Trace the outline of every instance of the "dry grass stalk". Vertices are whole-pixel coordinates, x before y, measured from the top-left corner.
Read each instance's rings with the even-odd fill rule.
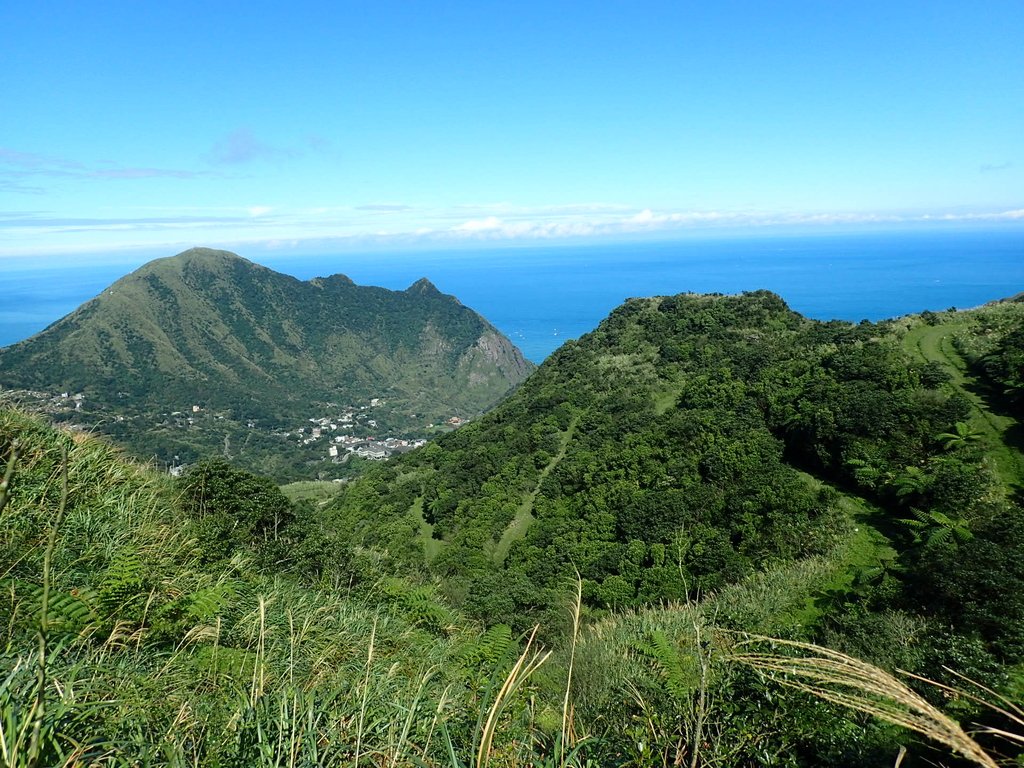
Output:
[[[264,667],[266,648],[266,600],[261,594],[258,598],[258,616],[259,628],[254,660],[252,681],[250,691],[250,707],[255,707],[263,693],[265,682],[265,671]]]
[[[837,651],[808,643],[775,639],[759,636],[748,636],[736,643],[724,660],[745,665],[767,674],[779,683],[811,694],[817,697],[873,716],[916,732],[943,744],[976,764],[992,768],[997,768],[997,763],[952,719],[933,706],[903,683],[882,669]],[[768,652],[745,652],[751,645],[766,643],[805,652],[805,656],[789,656]]]
[[[3,478],[0,481],[0,513],[5,508],[9,498],[9,490],[18,456],[19,450],[19,444],[17,439],[13,439],[11,443],[10,454],[9,454]]]
[[[531,633],[523,651],[506,678],[492,705],[482,732],[476,760],[476,768],[486,768],[489,762],[491,746],[499,717],[509,699],[515,692],[550,656],[552,652],[532,651],[532,645],[539,628],[537,624]]]
[[[363,684],[362,697],[359,714],[357,730],[357,740],[353,765],[358,767],[361,754],[364,721],[367,707],[367,702],[372,664],[373,660],[378,618],[375,616],[370,634],[365,673]]]
[[[570,611],[572,622],[572,631],[571,646],[563,705],[561,728],[561,737],[559,744],[558,765],[565,765],[565,751],[570,738],[571,720],[571,713],[570,700],[574,663],[580,628],[582,600],[582,578],[577,570],[577,577],[575,598]]]
[[[963,681],[969,688],[956,688],[901,670],[901,674],[936,687],[952,696],[965,698],[1001,715],[1021,729],[1021,732],[1011,732],[990,726],[982,726],[973,732],[995,735],[1024,746],[1024,709],[1001,694],[947,667],[942,667],[945,671]],[[985,696],[972,692],[970,688],[982,692]]]
[[[60,502],[49,531],[43,566],[43,586],[39,619],[38,641],[39,647],[37,673],[37,694],[32,715],[33,723],[32,733],[28,748],[26,764],[30,768],[38,764],[41,754],[41,742],[43,721],[46,714],[46,689],[48,676],[49,626],[48,610],[52,576],[51,569],[53,556],[56,545],[57,530],[63,520],[67,508],[68,490],[68,453],[66,447],[62,447],[60,470],[61,488]]]

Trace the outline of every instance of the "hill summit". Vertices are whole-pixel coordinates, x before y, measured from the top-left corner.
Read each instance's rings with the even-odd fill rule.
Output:
[[[379,398],[423,416],[471,416],[494,404],[534,369],[513,344],[482,317],[423,278],[403,292],[357,285],[341,274],[301,282],[223,250],[193,248],[175,256],[153,261],[114,283],[101,294],[30,339],[0,350],[0,387],[82,393],[89,409],[181,410],[191,406],[230,410],[236,417],[272,423],[313,415],[319,403],[343,404]]]

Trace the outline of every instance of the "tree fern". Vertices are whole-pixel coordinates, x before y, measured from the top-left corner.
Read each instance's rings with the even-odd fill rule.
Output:
[[[143,602],[146,594],[145,581],[146,568],[138,549],[126,546],[117,552],[110,563],[99,587],[99,597],[104,608],[109,614],[123,613],[129,605]]]
[[[488,628],[486,632],[463,648],[459,654],[460,661],[468,668],[492,667],[512,658],[516,643],[510,627],[504,624],[499,624]]]
[[[383,593],[405,611],[411,621],[418,625],[436,632],[444,631],[455,623],[451,611],[440,603],[430,588],[412,585],[400,579],[388,579],[382,585]]]
[[[236,599],[238,592],[234,584],[227,582],[220,582],[199,589],[187,596],[186,601],[186,612],[188,616],[198,622],[206,623],[212,621],[218,616]]]
[[[934,510],[927,512],[914,508],[910,510],[915,517],[900,519],[896,521],[910,528],[918,544],[923,543],[929,545],[939,544],[951,538],[956,543],[962,543],[974,538],[966,520],[962,518],[949,516],[940,511]]]
[[[936,436],[936,439],[942,442],[945,450],[950,451],[961,448],[981,440],[982,434],[967,422],[959,421],[956,422],[952,431],[942,433]]]
[[[76,588],[66,592],[51,589],[48,598],[47,623],[49,633],[57,636],[86,635],[98,628],[101,623],[98,594],[93,590]],[[18,612],[33,624],[37,623],[42,606],[43,586],[21,581],[10,582],[10,589],[15,598]]]

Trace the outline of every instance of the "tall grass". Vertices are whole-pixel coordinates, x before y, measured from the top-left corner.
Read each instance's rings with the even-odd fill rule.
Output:
[[[746,669],[780,684],[912,729],[989,768],[996,763],[970,734],[892,675],[839,653],[794,641],[732,634],[715,629],[717,621],[776,629],[775,611],[799,613],[806,599],[792,588],[828,578],[832,566],[822,559],[774,572],[701,601],[630,612],[587,623],[581,578],[574,585],[564,646],[541,647],[537,630],[517,640],[507,628],[484,631],[443,605],[433,605],[431,589],[397,588],[384,578],[373,592],[301,584],[288,576],[262,574],[242,552],[217,566],[203,565],[169,481],[126,462],[111,448],[91,438],[54,431],[20,415],[0,410],[0,571],[3,595],[0,605],[0,764],[28,768],[44,765],[273,767],[366,766],[449,768],[562,768],[597,764],[724,766],[751,759],[748,744],[773,746],[772,723],[735,723],[732,670]],[[998,712],[1024,730],[1024,713],[1010,701],[1000,699]],[[989,732],[1024,745],[1013,726]],[[990,701],[995,693],[977,687],[968,696]]]
[[[241,556],[213,570],[200,565],[187,521],[178,511],[170,482],[123,460],[114,449],[91,437],[55,431],[17,413],[0,410],[1,500],[0,568],[6,597],[0,607],[6,634],[0,659],[0,759],[4,765],[35,766],[43,764],[281,766],[336,765],[451,765],[450,751],[473,765],[507,764],[507,755],[524,755],[520,764],[536,762],[530,725],[519,724],[528,707],[530,677],[548,654],[531,640],[519,660],[495,659],[470,675],[462,658],[482,636],[473,624],[420,623],[420,614],[392,600],[378,605],[342,590],[305,588],[290,578],[261,575]],[[496,680],[494,698],[481,697],[475,687],[480,672]],[[465,724],[473,719],[482,724],[476,736]]]

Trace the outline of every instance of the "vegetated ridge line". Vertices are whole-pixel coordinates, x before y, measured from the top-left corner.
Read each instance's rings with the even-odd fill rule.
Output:
[[[1009,416],[993,413],[988,407],[985,399],[970,388],[975,381],[968,371],[966,362],[953,345],[953,337],[957,330],[964,328],[966,324],[961,323],[943,323],[935,326],[923,325],[908,330],[903,339],[904,350],[916,355],[924,362],[939,362],[952,376],[950,383],[969,400],[982,432],[990,445],[995,472],[1003,488],[1007,492],[1019,483],[1024,474],[1024,458],[1005,438],[1006,432],[1016,425],[1016,420]]]

